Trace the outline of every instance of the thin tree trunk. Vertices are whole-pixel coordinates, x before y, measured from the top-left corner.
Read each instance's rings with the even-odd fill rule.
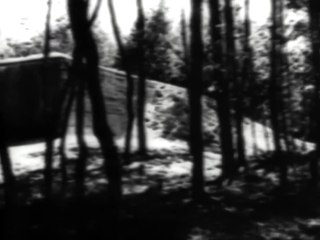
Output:
[[[285,160],[282,155],[281,141],[280,137],[281,137],[280,129],[279,116],[279,81],[279,57],[282,57],[279,54],[279,38],[278,29],[280,9],[279,0],[272,0],[272,16],[271,39],[272,39],[271,46],[271,55],[270,59],[271,63],[270,86],[269,89],[270,105],[271,121],[273,132],[273,138],[275,147],[275,151],[274,156],[279,162],[280,172],[280,182],[281,186],[285,186],[287,182],[287,166]]]
[[[224,66],[223,47],[221,27],[220,5],[218,0],[209,0],[210,12],[210,24],[211,26],[210,31],[212,46],[212,61],[214,65],[213,76],[213,81],[217,84],[218,88],[216,92],[217,105],[217,109],[220,128],[220,140],[222,156],[222,174],[218,181],[223,180],[226,178],[232,178],[235,172],[235,164],[233,143],[232,134],[231,124],[230,101],[230,84],[229,79],[225,78],[223,71]]]
[[[190,44],[190,73],[188,77],[188,88],[190,112],[190,129],[189,136],[190,152],[193,158],[192,179],[192,193],[194,201],[199,201],[203,197],[204,191],[203,161],[203,147],[202,124],[202,106],[201,102],[202,90],[202,78],[203,56],[202,27],[202,1],[195,0],[191,0],[192,11],[191,12],[190,29],[191,35]]]
[[[44,185],[45,191],[45,197],[47,201],[51,201],[53,178],[52,174],[53,154],[53,141],[54,137],[53,134],[54,128],[52,119],[52,106],[48,106],[51,104],[46,100],[46,94],[43,100],[44,101],[45,119],[47,127],[46,132],[46,137],[45,141],[46,145],[45,156],[45,168],[44,172],[45,186]],[[47,86],[49,65],[48,61],[50,50],[50,30],[51,8],[52,4],[51,0],[48,0],[47,5],[48,3],[48,10],[46,20],[45,33],[44,46],[44,50],[43,77],[44,87],[45,91],[49,91],[46,86]]]
[[[182,11],[181,16],[181,20],[180,24],[181,28],[181,38],[183,50],[183,57],[185,66],[184,68],[184,72],[187,76],[188,73],[187,72],[189,64],[189,50],[187,38],[187,26],[186,22],[185,15],[184,11]]]
[[[103,229],[106,229],[109,239],[119,239],[119,218],[120,204],[122,192],[121,183],[121,167],[116,146],[113,139],[113,134],[108,124],[106,114],[106,108],[103,95],[100,84],[99,77],[99,60],[97,47],[87,18],[88,2],[83,0],[69,0],[68,5],[71,27],[75,42],[75,51],[78,51],[85,63],[88,78],[86,80],[89,96],[91,102],[93,117],[93,127],[94,133],[100,144],[105,162],[105,171],[109,182],[108,187],[108,226],[104,226]]]
[[[76,52],[73,57],[75,59],[73,67],[75,71],[73,75],[78,83],[77,90],[76,115],[76,133],[79,150],[79,154],[77,163],[76,168],[76,197],[80,200],[84,199],[85,189],[85,172],[88,152],[87,154],[87,148],[86,143],[84,137],[84,126],[85,102],[84,104],[85,96],[85,81],[88,76],[86,76],[86,72],[84,64],[80,63],[82,62],[77,60],[81,60],[81,57],[76,56]]]
[[[236,98],[235,109],[236,130],[237,134],[237,146],[238,164],[242,166],[246,166],[245,151],[244,147],[243,124],[243,82],[241,78],[237,76],[237,71],[236,54],[234,34],[234,28],[233,9],[232,5],[231,0],[225,0],[225,11],[226,35],[226,72],[228,81],[230,82],[234,81],[234,89]]]
[[[314,128],[316,132],[316,156],[311,160],[310,164],[311,182],[313,185],[317,185],[319,178],[319,173],[318,168],[319,170],[320,146],[320,116],[318,112],[319,111],[320,101],[319,90],[320,92],[320,72],[319,68],[320,62],[320,55],[319,51],[320,47],[320,29],[319,31],[320,24],[319,19],[320,15],[320,11],[317,0],[309,0],[310,29],[311,35],[312,53],[313,75],[315,85],[314,102],[315,102],[313,111],[315,111],[313,115],[315,119],[311,119]]]
[[[142,155],[147,155],[147,142],[145,128],[145,112],[146,90],[146,81],[145,62],[144,45],[145,39],[144,41],[145,35],[145,20],[143,7],[142,0],[137,0],[138,14],[137,28],[138,32],[138,71],[139,78],[138,85],[137,113],[138,138],[139,144],[139,148],[138,152]]]
[[[18,239],[18,232],[19,234],[18,223],[19,219],[18,214],[18,203],[16,185],[16,180],[13,172],[10,158],[7,147],[5,142],[4,135],[6,135],[3,128],[2,117],[0,115],[0,131],[1,129],[0,138],[0,155],[4,185],[5,195],[4,194],[5,202],[5,214],[4,223],[5,221],[4,230],[4,240]]]
[[[61,128],[59,132],[60,132],[60,138],[61,140],[59,148],[60,161],[61,175],[61,192],[63,196],[65,195],[68,181],[67,161],[67,157],[65,152],[66,142],[68,127],[69,117],[70,117],[75,96],[75,92],[76,92],[74,79],[70,78],[70,70],[69,70],[66,89],[65,95],[66,93],[65,105],[62,106],[62,111],[60,121],[61,119],[60,124]]]
[[[244,39],[243,44],[244,56],[243,67],[242,72],[243,86],[246,86],[247,93],[248,105],[245,106],[248,108],[252,108],[247,112],[254,113],[254,106],[255,106],[253,97],[254,95],[252,87],[254,86],[255,82],[254,83],[253,73],[252,54],[252,50],[250,42],[251,33],[250,16],[250,0],[245,0],[245,9],[244,32]],[[251,118],[251,125],[250,123],[253,145],[253,156],[257,156],[258,153],[257,142],[255,119],[253,114],[248,114]],[[252,92],[249,91],[252,90]]]
[[[130,66],[129,66],[126,54],[121,38],[120,30],[118,26],[112,0],[108,0],[108,4],[111,17],[111,21],[115,38],[117,43],[120,54],[122,61],[123,67],[126,73],[127,87],[127,91],[126,95],[127,101],[126,105],[127,111],[127,125],[125,141],[125,145],[124,156],[126,163],[129,163],[130,161],[131,144],[133,124],[134,120],[133,100],[134,92],[134,81],[130,73]]]
[[[279,60],[281,64],[279,69],[281,78],[280,79],[280,85],[282,88],[280,91],[281,96],[279,104],[280,104],[280,109],[281,129],[286,148],[288,152],[292,151],[294,146],[291,135],[289,130],[290,128],[290,116],[288,119],[286,114],[289,110],[285,103],[290,101],[290,83],[288,79],[289,74],[286,74],[286,71],[288,71],[289,67],[287,56],[285,53],[285,37],[283,36],[284,32],[283,20],[284,10],[284,0],[279,0],[279,15],[278,17],[280,45],[279,53],[281,56]]]

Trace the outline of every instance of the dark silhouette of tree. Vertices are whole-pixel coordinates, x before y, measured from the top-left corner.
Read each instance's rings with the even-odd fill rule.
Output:
[[[108,179],[108,217],[109,221],[105,224],[108,224],[107,234],[112,239],[118,239],[119,228],[118,218],[122,192],[121,181],[121,167],[116,146],[113,139],[113,134],[107,122],[106,111],[104,100],[99,79],[99,65],[98,50],[91,30],[91,26],[87,17],[88,5],[88,1],[84,0],[68,0],[68,8],[72,32],[75,44],[73,61],[77,64],[78,61],[85,66],[86,74],[85,82],[88,90],[89,97],[91,102],[93,118],[93,127],[94,133],[100,144],[105,163],[104,163],[106,175]],[[102,229],[106,229],[105,225]]]
[[[147,142],[145,128],[145,109],[146,87],[146,83],[145,60],[144,46],[145,42],[145,20],[143,7],[142,0],[137,0],[138,14],[137,26],[138,38],[137,54],[138,60],[138,88],[137,111],[137,115],[138,137],[138,152],[142,155],[146,155],[147,151],[147,145],[146,147]]]
[[[68,179],[67,164],[67,158],[65,150],[66,146],[66,142],[68,127],[69,118],[71,114],[72,106],[75,98],[76,92],[76,79],[72,78],[70,68],[69,70],[69,66],[68,69],[64,69],[68,75],[67,80],[67,82],[63,96],[65,96],[65,98],[63,102],[61,115],[60,122],[60,127],[59,131],[61,140],[58,151],[59,151],[60,158],[61,180],[61,191],[62,195],[65,195],[67,186]]]
[[[91,17],[89,21],[90,26],[92,26],[98,16],[99,11],[101,6],[102,0],[98,0],[94,10]]]
[[[52,109],[50,108],[48,103],[44,100],[44,104],[45,114],[47,126],[47,131],[45,140],[46,144],[45,157],[45,169],[44,173],[45,185],[45,196],[48,202],[51,200],[52,188],[53,177],[52,176],[53,153],[54,127],[52,119],[51,120],[52,114]],[[49,71],[48,61],[50,50],[50,33],[51,29],[50,28],[51,10],[52,4],[51,0],[48,0],[48,9],[47,13],[45,31],[43,55],[44,53],[43,72],[43,77],[44,85],[47,85]],[[47,99],[44,96],[47,94],[45,92],[42,99]]]
[[[7,146],[5,137],[7,134],[3,128],[3,116],[0,115],[0,157],[5,191],[4,196],[5,203],[4,234],[4,240],[18,239],[18,232],[19,234],[18,223],[19,219],[18,214],[18,206],[16,186],[16,179],[13,172],[12,168],[11,161],[8,151],[8,146]]]
[[[85,171],[87,159],[87,148],[84,137],[84,121],[85,107],[84,103],[85,93],[85,86],[86,84],[85,79],[90,77],[87,74],[85,63],[80,62],[81,58],[75,55],[73,57],[74,59],[72,67],[72,76],[76,79],[72,81],[77,81],[76,106],[76,134],[79,150],[79,156],[76,165],[75,189],[77,198],[81,200],[84,196],[85,189],[84,188],[85,175]]]
[[[131,150],[131,145],[132,133],[134,117],[133,103],[134,85],[134,81],[130,73],[130,67],[124,47],[122,42],[120,30],[118,26],[112,0],[108,0],[108,4],[111,18],[111,21],[115,38],[117,43],[121,59],[122,59],[123,69],[124,69],[126,73],[127,87],[127,91],[126,95],[127,101],[126,105],[127,111],[127,125],[125,143],[125,149],[124,153],[125,159],[128,164],[129,160],[130,162],[129,157]]]
[[[186,72],[188,68],[187,66],[190,64],[188,64],[189,60],[189,50],[188,52],[189,47],[187,33],[187,26],[185,17],[185,13],[182,9],[181,16],[180,24],[181,32],[181,38],[183,50],[183,56],[185,64],[184,65],[185,67],[184,72]]]
[[[253,73],[253,67],[252,60],[253,56],[252,52],[252,48],[250,44],[251,31],[250,18],[250,0],[245,0],[245,11],[244,28],[244,32],[243,47],[244,57],[242,69],[242,79],[245,92],[247,96],[247,103],[245,103],[245,107],[246,107],[248,111],[246,111],[253,121],[255,114],[254,112],[255,108],[254,99],[254,95],[253,91],[255,90],[254,87],[255,83]],[[258,150],[257,148],[256,139],[257,141],[255,124],[252,120],[251,124],[251,128],[253,143],[253,155],[257,155]]]
[[[312,73],[314,81],[315,86],[314,97],[314,106],[312,110],[315,114],[311,114],[315,117],[311,121],[311,129],[314,129],[316,132],[316,151],[315,158],[311,159],[310,166],[311,180],[312,184],[317,185],[319,178],[319,174],[318,170],[319,166],[320,150],[320,118],[318,110],[320,105],[320,72],[319,66],[320,62],[320,55],[319,51],[320,47],[320,29],[319,31],[320,24],[319,20],[320,14],[320,8],[316,0],[309,0],[309,10],[310,26],[311,40],[312,54],[311,59],[313,67]]]
[[[209,0],[210,14],[210,30],[212,50],[212,62],[214,67],[212,72],[213,82],[218,87],[214,94],[216,95],[217,103],[217,110],[219,122],[220,130],[220,135],[222,158],[222,176],[218,180],[218,182],[226,178],[231,178],[234,174],[235,168],[235,164],[233,143],[231,127],[230,99],[230,79],[225,78],[224,71],[223,42],[221,25],[222,25],[219,1],[215,0]]]
[[[278,102],[283,100],[279,98],[280,94],[279,83],[281,76],[281,59],[282,55],[281,54],[280,43],[281,39],[279,31],[279,27],[282,13],[281,2],[277,0],[272,0],[271,3],[272,7],[271,12],[272,10],[271,42],[271,54],[270,59],[271,63],[270,84],[269,91],[270,105],[271,121],[273,132],[273,138],[275,149],[274,157],[279,161],[280,171],[280,181],[282,186],[285,186],[287,181],[287,165],[282,155],[281,139],[281,129],[279,117],[279,112],[281,109]]]
[[[203,163],[203,148],[202,125],[202,106],[201,102],[202,90],[203,45],[202,40],[202,7],[201,9],[202,1],[192,0],[191,5],[190,33],[190,70],[188,78],[188,89],[190,112],[189,114],[190,118],[190,129],[189,138],[190,152],[193,158],[192,179],[192,196],[195,201],[201,200],[204,194]]]
[[[290,119],[286,117],[290,112],[289,106],[287,106],[286,102],[290,101],[290,83],[288,79],[289,73],[288,68],[289,70],[288,60],[287,56],[285,52],[285,45],[286,43],[284,35],[284,21],[283,17],[284,13],[284,2],[281,0],[279,3],[278,30],[279,42],[279,58],[280,56],[279,63],[280,63],[279,74],[280,75],[279,82],[281,89],[279,93],[280,95],[279,108],[280,128],[281,134],[285,144],[286,151],[290,152],[293,148],[293,141],[291,141],[289,126],[290,128]]]
[[[226,31],[226,80],[231,83],[233,82],[234,94],[236,98],[235,109],[235,118],[237,135],[237,150],[238,164],[244,166],[246,165],[244,144],[243,129],[243,91],[244,89],[243,84],[243,80],[240,76],[239,78],[237,73],[238,73],[236,57],[236,52],[234,34],[234,26],[233,9],[232,4],[230,0],[225,0],[225,10],[224,12],[226,28],[225,33]]]
[[[181,67],[181,71],[183,76],[184,76],[184,79],[181,79],[185,86],[187,82],[187,76],[189,75],[190,59],[189,49],[188,36],[188,30],[186,22],[185,15],[184,11],[182,9],[180,23],[180,27],[181,33],[180,31],[181,36],[182,50],[182,55],[183,63]]]

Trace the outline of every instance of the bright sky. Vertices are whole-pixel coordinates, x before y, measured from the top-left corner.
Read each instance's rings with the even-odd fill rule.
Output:
[[[19,40],[26,40],[36,33],[44,30],[46,12],[47,10],[47,0],[0,0],[0,42],[7,38],[11,38]],[[136,18],[136,0],[114,0],[115,9],[120,27],[123,34],[128,34]],[[251,13],[252,20],[258,23],[264,22],[269,16],[270,0],[251,0]],[[181,9],[185,9],[187,15],[190,11],[190,0],[166,0],[166,5],[168,8],[168,17],[176,23],[179,21]],[[53,0],[52,17],[52,22],[57,18],[63,16],[67,17],[66,12],[66,0]],[[111,32],[109,13],[107,7],[107,1],[103,0],[102,8],[100,9],[99,20],[106,31]],[[147,13],[159,5],[160,0],[144,0],[143,3]],[[91,0],[94,4],[96,0]],[[236,0],[242,2],[245,0]]]

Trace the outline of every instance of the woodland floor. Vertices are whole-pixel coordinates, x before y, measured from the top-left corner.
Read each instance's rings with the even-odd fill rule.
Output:
[[[120,221],[122,239],[190,239],[194,240],[203,239],[259,239],[263,240],[290,239],[319,239],[320,225],[320,190],[308,187],[307,165],[297,162],[292,163],[294,167],[290,173],[290,183],[286,191],[279,190],[277,176],[274,169],[268,169],[268,157],[263,160],[251,159],[249,163],[251,172],[238,177],[232,184],[219,187],[211,183],[220,174],[220,155],[208,151],[204,153],[206,166],[205,172],[207,197],[202,204],[195,204],[191,201],[190,192],[190,174],[191,166],[190,157],[187,153],[185,144],[181,142],[167,142],[163,140],[162,144],[155,144],[160,148],[151,150],[148,157],[142,159],[137,156],[133,156],[133,163],[123,168],[124,199],[122,205]],[[59,169],[55,168],[55,202],[52,207],[51,218],[55,225],[54,230],[58,239],[79,239],[78,233],[79,229],[77,223],[80,216],[84,220],[82,231],[91,239],[97,238],[103,217],[101,211],[105,205],[104,201],[107,185],[103,169],[100,150],[96,147],[90,147],[90,156],[87,167],[86,187],[87,191],[85,202],[80,205],[72,199],[73,188],[74,184],[72,179],[77,151],[77,147],[70,147],[68,153],[68,169],[70,178],[66,192],[67,196],[62,197],[60,188],[61,182]],[[30,152],[19,153],[29,157],[33,160],[29,163],[16,161],[14,165],[18,180],[20,204],[20,222],[23,227],[22,233],[32,239],[44,239],[46,235],[44,224],[47,220],[48,210],[43,203],[41,187],[43,182],[42,173],[42,162],[43,152],[38,145],[33,145],[34,149],[29,147]],[[3,189],[0,187],[0,194],[3,195]]]
[[[219,151],[215,143],[207,145],[204,153],[205,159],[206,197],[201,205],[191,202],[190,185],[191,160],[186,142],[178,139],[186,136],[181,126],[186,126],[183,116],[186,112],[182,103],[184,98],[177,98],[181,89],[162,92],[153,87],[155,97],[148,99],[147,112],[147,122],[149,142],[149,156],[143,158],[133,155],[132,164],[123,167],[123,189],[124,195],[120,217],[120,231],[122,239],[158,240],[205,240],[209,239],[220,240],[290,240],[320,240],[320,189],[308,187],[308,167],[301,149],[295,154],[286,157],[290,160],[289,185],[285,191],[278,188],[278,180],[275,161],[268,156],[268,150],[272,150],[272,146],[268,146],[266,135],[271,138],[270,130],[256,123],[256,139],[252,138],[249,129],[250,122],[245,123],[246,151],[250,173],[239,175],[231,184],[220,187],[211,183],[221,172]],[[101,230],[109,226],[104,220],[108,212],[105,209],[108,184],[104,174],[102,157],[96,140],[88,129],[86,137],[90,152],[87,167],[85,200],[81,204],[73,199],[74,185],[73,179],[78,150],[71,129],[69,134],[67,148],[69,182],[64,195],[61,191],[61,175],[59,169],[59,156],[55,153],[54,184],[54,202],[49,210],[45,205],[42,192],[43,180],[43,164],[44,144],[36,144],[10,148],[14,171],[18,179],[19,205],[19,213],[20,233],[24,239],[48,239],[47,222],[51,223],[52,239],[97,239]],[[211,110],[204,121],[206,130],[214,132],[217,125],[216,118]],[[1,178],[0,180],[0,213],[4,213],[3,197],[4,192]],[[0,215],[2,231],[4,230],[5,214]],[[253,157],[254,143],[258,151],[260,158]],[[304,144],[308,152],[312,150],[312,144]],[[123,146],[123,139],[117,139],[118,146]],[[217,141],[214,136],[209,134],[213,143]],[[296,140],[296,145],[302,145],[301,141]]]

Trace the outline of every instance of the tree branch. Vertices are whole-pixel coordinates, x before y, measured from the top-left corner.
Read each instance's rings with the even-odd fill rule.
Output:
[[[99,10],[101,6],[102,0],[98,0],[98,1],[95,8],[93,13],[89,21],[89,26],[93,26],[92,25],[96,19],[98,15]]]

